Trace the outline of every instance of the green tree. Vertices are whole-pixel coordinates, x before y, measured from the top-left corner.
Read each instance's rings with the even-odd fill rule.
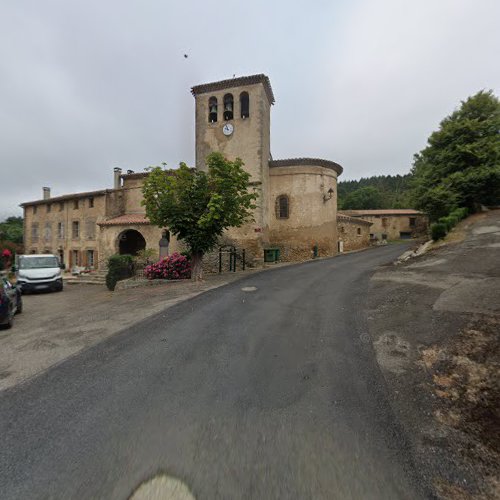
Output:
[[[206,160],[208,172],[191,169],[183,162],[177,170],[166,170],[160,167],[152,167],[143,185],[143,204],[146,208],[146,214],[152,223],[162,228],[168,227],[169,231],[187,244],[191,253],[192,275],[193,279],[198,280],[202,278],[202,260],[205,253],[213,249],[222,233],[230,227],[238,227],[252,219],[252,212],[256,207],[254,203],[257,197],[255,193],[248,193],[250,174],[243,170],[243,160],[228,161],[221,153],[211,153]]]
[[[21,217],[12,216],[7,218],[2,222],[0,224],[0,240],[8,241],[14,243],[18,244],[22,244],[23,240],[23,218]]]
[[[372,209],[383,208],[383,198],[381,192],[376,188],[372,186],[365,186],[367,187],[362,187],[346,195],[342,203],[342,209],[349,210],[347,209],[354,210]]]
[[[439,130],[432,133],[428,140],[428,146],[415,156],[412,172],[413,198],[416,207],[426,211],[432,220],[445,216],[456,206],[463,206],[473,210],[480,204],[498,204],[500,200],[500,102],[492,91],[481,91],[461,103],[460,107],[441,122]]]
[[[410,189],[410,174],[397,175],[383,175],[373,176],[356,180],[340,181],[338,184],[339,207],[344,208],[346,198],[352,193],[362,188],[369,187],[373,187],[377,189],[381,196],[376,198],[377,206],[372,206],[373,209],[390,208],[411,208]],[[352,205],[351,200],[348,200],[348,206]]]

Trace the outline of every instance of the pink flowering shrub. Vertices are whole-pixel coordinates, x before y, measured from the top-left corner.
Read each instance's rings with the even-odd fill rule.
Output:
[[[144,275],[149,279],[191,279],[191,268],[189,260],[184,256],[178,253],[174,253],[171,255],[163,258],[163,259],[156,263],[146,266],[144,270]]]

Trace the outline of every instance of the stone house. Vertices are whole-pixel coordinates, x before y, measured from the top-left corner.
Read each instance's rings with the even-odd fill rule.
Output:
[[[166,252],[181,251],[183,247],[169,233],[154,226],[145,218],[144,209],[140,204],[142,198],[141,189],[142,180],[147,173],[136,174],[130,171],[123,175],[120,168],[116,168],[114,174],[114,188],[110,189],[51,197],[49,188],[43,188],[43,199],[21,204],[24,210],[24,244],[26,253],[54,253],[70,269],[74,267],[82,267],[94,270],[104,267],[109,256],[118,253],[129,253],[134,254],[148,247],[159,251],[161,239],[167,239]]]
[[[356,218],[360,218],[372,223],[370,234],[371,239],[376,240],[388,240],[407,239],[417,237],[426,234],[428,227],[428,218],[424,213],[411,209],[381,209],[377,210],[350,210],[342,211],[341,214]]]
[[[250,188],[259,195],[253,221],[240,228],[232,228],[224,235],[223,242],[245,250],[250,263],[262,263],[264,248],[279,247],[285,260],[299,260],[310,257],[314,245],[322,256],[333,255],[338,252],[337,223],[337,177],[343,170],[339,164],[329,160],[310,158],[275,160],[271,156],[270,125],[271,107],[275,101],[269,78],[260,74],[193,86],[191,91],[195,99],[196,168],[206,170],[205,158],[211,151],[220,151],[229,159],[241,158],[251,176]],[[138,173],[115,169],[113,188],[50,198],[50,189],[44,188],[43,199],[22,204],[25,216],[25,247],[27,252],[55,252],[69,267],[80,266],[95,269],[102,268],[108,257],[115,253],[136,253],[145,248],[152,249],[160,256],[183,248],[168,231],[151,225],[145,216],[141,188],[146,172]]]
[[[371,240],[370,236],[372,223],[361,218],[348,216],[340,212],[337,216],[337,225],[339,244],[339,252],[343,252],[361,249],[370,246]]]

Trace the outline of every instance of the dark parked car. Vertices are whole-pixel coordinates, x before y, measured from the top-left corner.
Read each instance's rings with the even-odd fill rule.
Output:
[[[4,277],[0,277],[0,325],[10,327],[12,326],[15,314],[22,313],[22,300],[21,291],[19,287],[12,285],[8,279]]]

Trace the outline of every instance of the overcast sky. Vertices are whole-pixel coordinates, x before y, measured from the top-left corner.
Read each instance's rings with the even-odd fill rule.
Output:
[[[221,2],[213,0],[1,0],[0,13],[0,218],[21,212],[18,203],[41,198],[41,186],[51,186],[53,195],[111,187],[113,166],[136,170],[165,161],[173,168],[180,161],[194,164],[194,100],[189,91],[192,85],[260,72],[269,75],[277,101],[272,111],[272,154],[275,159],[302,156],[323,157],[344,165],[343,179],[355,179],[366,175],[408,173],[414,153],[423,148],[430,133],[465,98],[481,89],[493,89],[498,96],[500,84],[500,0],[262,0]]]

